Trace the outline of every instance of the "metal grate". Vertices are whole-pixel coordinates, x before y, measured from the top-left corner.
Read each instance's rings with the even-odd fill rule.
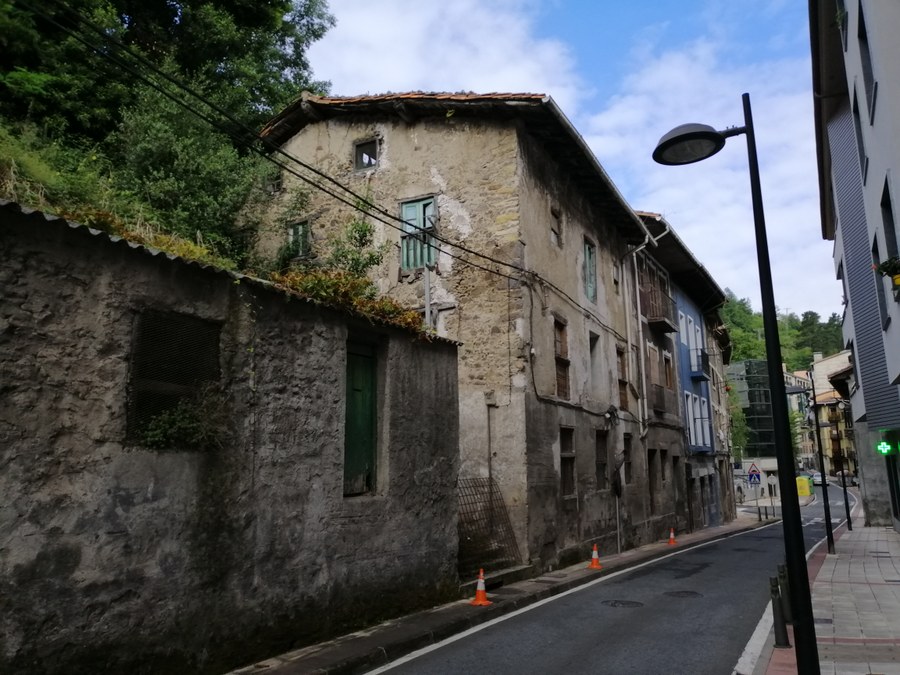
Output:
[[[131,440],[137,439],[147,423],[162,413],[174,409],[180,401],[194,394],[203,383],[217,381],[219,377],[219,344],[220,324],[177,313],[148,310],[137,316],[134,333],[128,394],[127,435]]]
[[[458,482],[459,506],[459,550],[458,571],[461,578],[465,579],[475,575],[481,567],[487,571],[502,569],[520,564],[519,552],[507,510],[495,481],[487,478],[460,478]]]

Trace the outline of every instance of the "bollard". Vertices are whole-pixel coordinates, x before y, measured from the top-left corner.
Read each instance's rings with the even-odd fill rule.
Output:
[[[780,563],[777,567],[777,575],[782,604],[784,618],[786,623],[793,625],[793,621],[789,581],[786,570],[786,566]]]
[[[778,584],[778,579],[775,577],[770,577],[770,593],[773,616],[775,643],[775,648],[787,648],[791,647],[789,640],[783,613]]]

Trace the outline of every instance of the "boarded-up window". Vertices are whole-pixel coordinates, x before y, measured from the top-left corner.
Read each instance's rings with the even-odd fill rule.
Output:
[[[559,321],[554,321],[554,342],[556,377],[556,395],[560,398],[568,400],[570,395],[569,378],[569,367],[567,337],[566,325]]]
[[[633,480],[632,455],[632,435],[627,433],[623,435],[623,455],[624,477],[626,484],[631,484]]]
[[[137,316],[134,329],[129,382],[127,392],[127,435],[130,440],[140,441],[149,424],[164,414],[174,411],[180,404],[198,393],[205,384],[218,381],[220,372],[219,359],[220,324],[178,313],[147,310]]]
[[[574,429],[562,427],[559,432],[560,446],[561,493],[563,497],[576,495],[576,489],[575,453],[574,442]]]
[[[608,458],[608,432],[605,430],[597,430],[595,434],[595,456],[596,484],[598,490],[609,490]]]
[[[377,364],[375,348],[370,345],[348,342],[347,347],[347,371],[344,470],[344,495],[348,496],[368,493],[375,489],[376,449],[376,381]]]

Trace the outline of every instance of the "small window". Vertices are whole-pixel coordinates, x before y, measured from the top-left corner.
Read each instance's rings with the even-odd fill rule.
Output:
[[[378,157],[378,141],[374,139],[355,144],[354,163],[355,170],[364,170],[373,168],[377,165]]]
[[[138,315],[135,323],[127,397],[127,435],[129,439],[152,447],[169,448],[204,444],[189,441],[183,443],[168,432],[195,414],[203,414],[203,402],[197,399],[220,377],[219,356],[220,324],[178,313],[147,310]]]
[[[860,115],[859,104],[855,89],[853,95],[852,112],[861,174],[862,184],[866,183],[868,160],[864,144]]]
[[[674,375],[672,355],[673,354],[663,351],[664,377],[664,383],[667,389],[674,389]]]
[[[595,460],[596,480],[597,490],[609,490],[608,458],[608,432],[605,430],[597,430],[595,434]]]
[[[288,243],[294,256],[308,256],[310,251],[309,220],[304,220],[293,223],[288,226]]]
[[[434,197],[420,200],[406,202],[401,205],[401,213],[404,223],[401,241],[401,269],[405,271],[411,271],[434,265],[437,255],[437,242],[434,237],[436,230],[437,216]]]
[[[576,492],[575,452],[574,443],[574,430],[570,428],[561,427],[559,431],[560,449],[560,463],[561,493],[563,497],[570,497],[575,496]]]
[[[873,273],[875,277],[876,292],[881,324],[883,331],[887,328],[889,321],[889,315],[887,309],[886,299],[887,293],[886,289],[891,282],[891,278],[887,276],[883,277],[873,269]],[[872,254],[873,268],[881,262],[877,238],[873,241]]]
[[[626,484],[631,484],[633,480],[632,457],[632,435],[627,433],[623,435],[623,456],[624,476]]]
[[[558,206],[552,206],[551,209],[550,234],[551,242],[558,247],[562,247],[562,214]]]
[[[872,123],[874,119],[875,106],[877,93],[877,83],[874,77],[872,58],[868,42],[866,25],[863,10],[861,2],[858,9],[858,42],[860,54],[861,67],[863,78],[868,109],[868,113],[869,122]]]
[[[596,250],[595,245],[585,238],[584,243],[583,277],[584,285],[584,292],[589,301],[596,302],[597,298]]]
[[[687,345],[688,343],[688,339],[686,330],[686,320],[685,316],[683,312],[679,312],[679,331],[681,343]]]
[[[554,346],[556,370],[556,395],[560,398],[568,400],[570,395],[569,378],[569,364],[566,325],[560,321],[554,321]]]
[[[617,368],[619,395],[619,408],[623,410],[628,410],[628,379],[627,356],[625,349],[617,345]]]

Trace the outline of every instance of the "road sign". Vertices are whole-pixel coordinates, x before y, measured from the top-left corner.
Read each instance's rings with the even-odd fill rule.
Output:
[[[761,474],[754,462],[748,471],[748,483],[751,485],[760,485],[761,481]]]
[[[771,475],[768,475],[767,480],[768,485],[773,486],[778,482],[777,476],[769,474]]]

